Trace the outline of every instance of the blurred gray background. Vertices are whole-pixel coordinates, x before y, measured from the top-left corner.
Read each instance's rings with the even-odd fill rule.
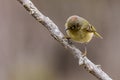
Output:
[[[85,70],[84,71],[83,67],[78,65],[78,62],[71,53],[71,52],[67,50],[62,46],[55,40],[50,36],[49,32],[30,15],[28,13],[23,7],[17,0],[0,0],[0,80],[97,80],[94,76],[90,74]],[[88,54],[87,55],[90,60],[96,64],[100,64],[101,65],[103,70],[115,80],[119,80],[120,78],[120,61],[119,63],[120,57],[120,1],[118,0],[32,0],[33,2],[42,13],[47,16],[51,19],[58,25],[60,30],[65,34],[64,28],[64,24],[67,18],[72,15],[78,15],[85,18],[92,24],[96,27],[97,31],[102,35],[104,39],[94,38],[87,46],[88,50]],[[83,51],[83,47],[82,44],[79,44],[75,43],[76,46]]]

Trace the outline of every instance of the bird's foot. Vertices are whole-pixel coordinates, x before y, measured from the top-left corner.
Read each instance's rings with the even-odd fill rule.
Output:
[[[82,53],[82,55],[84,58],[87,54],[87,51],[86,51]]]
[[[85,50],[82,54],[82,55],[84,58],[87,54],[87,48],[85,46]]]

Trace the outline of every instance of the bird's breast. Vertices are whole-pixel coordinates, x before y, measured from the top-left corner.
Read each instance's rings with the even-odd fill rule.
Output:
[[[92,38],[94,35],[94,33],[92,32],[78,31],[67,31],[68,36],[74,41],[80,43],[86,43],[90,42]]]

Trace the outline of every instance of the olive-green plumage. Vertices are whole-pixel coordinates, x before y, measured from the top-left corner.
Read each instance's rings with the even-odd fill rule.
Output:
[[[83,18],[76,15],[72,15],[74,16],[69,17],[66,22],[65,26],[66,32],[69,38],[70,37],[73,41],[81,43],[86,43],[90,42],[94,35],[95,36],[101,38],[103,37],[98,33],[97,32],[95,28],[86,20]]]

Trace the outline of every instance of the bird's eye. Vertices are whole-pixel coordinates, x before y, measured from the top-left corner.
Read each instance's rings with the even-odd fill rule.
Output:
[[[73,30],[77,27],[74,25],[73,25],[71,26],[71,30]]]
[[[73,24],[70,28],[72,30],[78,30],[82,27],[78,25],[80,24],[79,23],[75,23],[77,24]]]

